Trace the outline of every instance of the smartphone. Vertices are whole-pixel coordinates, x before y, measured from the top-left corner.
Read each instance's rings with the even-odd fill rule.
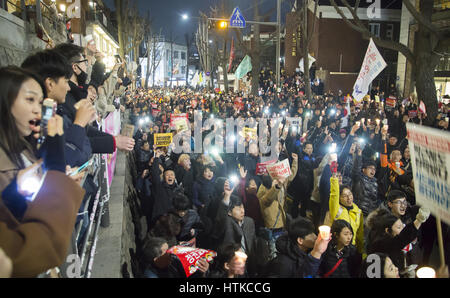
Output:
[[[78,168],[77,170],[70,174],[70,176],[74,176],[81,172],[83,170],[88,166],[89,166],[90,162],[90,160],[88,161]]]
[[[47,126],[48,122],[51,118],[55,116],[57,107],[57,103],[52,99],[48,98],[46,98],[43,103],[42,108],[42,118],[40,123],[41,129],[40,143],[41,142],[43,142],[48,133]]]

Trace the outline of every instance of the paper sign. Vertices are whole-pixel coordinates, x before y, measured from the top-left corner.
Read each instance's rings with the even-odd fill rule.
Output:
[[[450,224],[450,177],[449,173],[450,165],[450,133],[440,130],[411,123],[407,123],[407,132],[411,157],[415,190],[416,201],[418,205],[429,208],[432,214],[439,217],[448,224]]]
[[[186,274],[186,277],[190,277],[193,274],[198,270],[198,261],[203,258],[205,258],[207,262],[211,262],[217,255],[215,251],[198,248],[187,247],[181,246],[175,246],[166,251],[168,253],[173,254],[177,256],[181,263]]]
[[[243,130],[243,131],[245,138],[250,138],[252,140],[257,140],[257,129],[255,128],[244,127]]]
[[[407,112],[409,113],[408,114],[409,118],[413,118],[417,117],[417,110],[411,110]]]
[[[134,134],[134,125],[126,124],[125,124],[122,134],[122,135],[132,138]]]
[[[276,163],[276,160],[272,160],[265,162],[261,163],[257,163],[256,168],[255,175],[263,175],[267,173],[267,171],[266,166],[272,164]]]
[[[165,147],[169,146],[172,142],[172,133],[157,133],[159,134],[154,134],[154,144],[158,147]]]
[[[180,114],[171,114],[170,121],[170,127],[174,128],[179,131],[185,130],[188,129],[189,125],[188,114],[186,113],[182,113]]]
[[[392,97],[388,97],[390,98],[386,98],[386,106],[389,107],[394,108],[396,104],[396,99]]]
[[[288,158],[284,160],[274,164],[266,165],[266,168],[269,174],[272,178],[273,179],[283,178],[287,178],[291,175],[291,171]]]

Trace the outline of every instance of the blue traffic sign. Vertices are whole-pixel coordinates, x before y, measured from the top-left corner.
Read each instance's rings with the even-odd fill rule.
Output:
[[[242,29],[246,27],[246,22],[243,15],[238,7],[236,7],[233,11],[232,15],[230,19],[230,23],[229,27],[242,28]]]

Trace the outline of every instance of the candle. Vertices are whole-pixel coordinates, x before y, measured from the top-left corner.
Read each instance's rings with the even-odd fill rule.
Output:
[[[436,278],[435,270],[433,268],[427,267],[423,267],[419,269],[418,269],[416,273],[418,278]]]
[[[324,225],[323,225],[319,227],[319,231],[322,239],[327,240],[329,239],[330,235],[330,226]]]

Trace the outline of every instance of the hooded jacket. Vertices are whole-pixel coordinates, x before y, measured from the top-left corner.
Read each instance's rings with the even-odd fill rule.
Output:
[[[329,203],[330,221],[330,227],[334,221],[340,219],[347,221],[351,225],[353,230],[354,236],[352,240],[352,244],[356,246],[362,255],[364,251],[364,231],[363,214],[361,209],[354,203],[350,209],[339,204],[339,182],[338,178],[331,177],[330,180],[330,199]]]
[[[361,209],[364,215],[367,216],[371,212],[378,208],[382,202],[378,198],[378,183],[376,177],[370,178],[363,174],[361,170],[362,157],[357,155],[354,161],[354,166],[352,172],[353,181],[352,190],[354,196],[355,202]]]
[[[311,254],[307,253],[298,247],[296,244],[292,243],[287,234],[284,234],[277,239],[276,244],[276,248],[279,254],[267,265],[267,277],[276,278],[299,278],[316,277],[321,260],[314,258]]]

